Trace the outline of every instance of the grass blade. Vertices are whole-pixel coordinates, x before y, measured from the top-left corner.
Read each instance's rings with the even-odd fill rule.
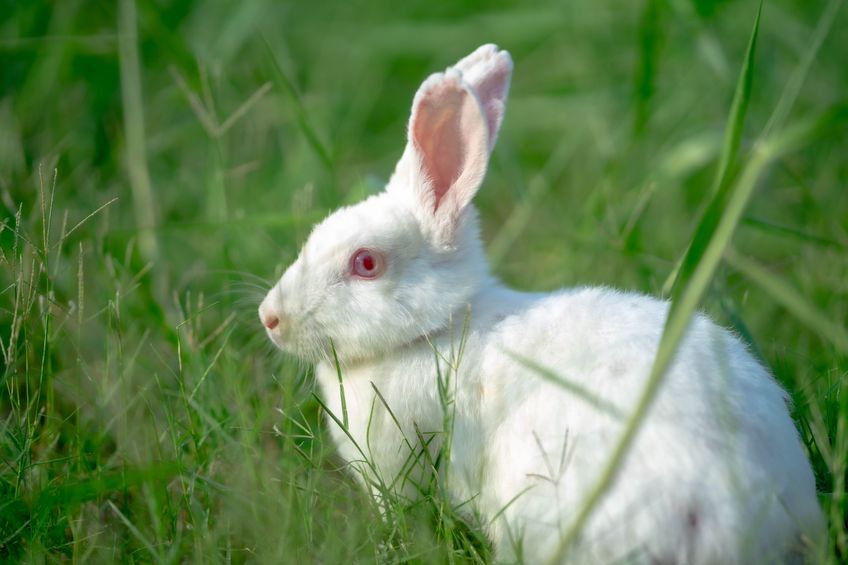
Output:
[[[339,386],[339,391],[343,420],[344,429],[348,429],[349,425],[349,420],[344,385],[342,371],[341,367],[333,341],[330,341],[331,350],[333,354],[334,365],[336,370]]]
[[[576,382],[566,379],[552,370],[528,358],[508,350],[503,350],[507,355],[520,364],[534,372],[537,376],[562,388],[573,394],[600,411],[605,413],[619,420],[623,419],[624,415],[618,407],[593,393]]]
[[[127,151],[127,163],[137,225],[140,229],[139,244],[144,257],[147,261],[155,261],[158,256],[158,247],[154,232],[155,218],[152,188],[148,170],[145,140],[144,118],[137,37],[137,29],[135,0],[120,0],[118,10],[119,52],[121,91]]]
[[[152,543],[144,535],[118,508],[111,500],[106,503],[124,524],[137,540],[139,540],[148,552],[155,562],[160,563],[162,560]]]
[[[815,135],[840,123],[844,110],[839,108],[836,112],[829,112],[820,118],[788,130],[771,142],[761,142],[754,148],[752,157],[732,187],[727,208],[717,222],[691,277],[681,289],[679,297],[672,301],[665,327],[650,374],[634,411],[626,423],[622,434],[597,482],[590,491],[572,525],[563,537],[554,561],[562,560],[594,509],[616,477],[618,469],[643,421],[662,382],[666,371],[694,313],[711,279],[731,241],[734,231],[759,180],[771,162],[809,140]]]
[[[763,131],[762,137],[769,137],[773,131],[779,130],[785,121],[806,80],[807,75],[825,38],[829,33],[843,0],[831,0],[826,7],[816,26],[808,47],[801,59],[799,66],[795,70],[780,98],[773,113]]]
[[[730,114],[724,135],[717,172],[713,184],[712,191],[713,195],[719,194],[722,198],[726,197],[727,187],[739,151],[743,130],[751,95],[753,82],[754,60],[760,20],[762,12],[762,0],[759,5],[752,33],[746,51],[745,59],[739,77],[731,106]]]
[[[293,82],[284,70],[266,38],[262,37],[266,51],[275,72],[275,77],[289,97],[294,106],[298,124],[308,143],[320,159],[328,171],[332,172],[334,168],[333,160],[330,152],[324,145],[310,119],[303,103]]]
[[[679,297],[680,282],[690,279],[695,268],[727,201],[730,183],[739,150],[746,115],[751,95],[753,81],[754,59],[762,9],[762,0],[758,10],[735,91],[721,149],[719,161],[711,192],[712,197],[694,233],[683,259],[671,273],[663,286],[663,295],[672,294],[673,299]]]
[[[678,281],[680,289],[673,298],[655,359],[642,393],[631,416],[627,420],[623,431],[595,485],[591,488],[571,525],[562,537],[552,562],[562,562],[595,508],[616,478],[619,468],[644,420],[663,381],[667,369],[695,311],[719,263],[724,250],[729,246],[733,233],[771,155],[765,148],[761,148],[752,158],[729,193],[729,202],[722,215],[706,214],[699,225],[683,265]],[[753,72],[753,56],[760,19],[759,11],[753,27],[745,66],[739,82],[744,82],[748,74]],[[740,122],[744,117],[739,110],[740,105],[734,109],[739,113],[731,116],[731,130],[741,126]],[[726,136],[725,145],[732,143],[733,136]],[[746,88],[737,86],[737,92]],[[698,246],[698,237],[703,240]],[[723,152],[731,152],[728,147]]]
[[[634,125],[634,134],[638,136],[644,131],[646,125],[650,118],[651,104],[656,88],[657,69],[663,36],[662,22],[665,3],[658,0],[647,0],[640,18],[639,29],[639,61],[634,89],[636,102]]]
[[[829,341],[842,353],[848,355],[848,331],[842,326],[832,321],[801,295],[787,284],[776,277],[755,261],[740,254],[732,248],[727,248],[724,257],[727,263],[757,285],[784,308],[813,330]]]

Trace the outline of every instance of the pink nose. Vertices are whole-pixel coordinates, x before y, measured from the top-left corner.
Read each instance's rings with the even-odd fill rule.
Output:
[[[267,329],[272,330],[279,325],[279,320],[276,316],[272,315],[267,315],[269,316],[263,318],[262,323]]]

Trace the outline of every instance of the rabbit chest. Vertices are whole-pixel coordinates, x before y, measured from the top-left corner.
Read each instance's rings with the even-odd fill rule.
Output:
[[[434,344],[423,340],[392,353],[392,360],[381,360],[342,367],[341,384],[336,366],[326,363],[317,364],[316,373],[323,400],[332,414],[328,422],[331,434],[341,456],[356,469],[358,478],[369,483],[372,491],[385,487],[413,498],[419,495],[421,487],[427,484],[440,451],[450,443],[450,453],[443,453],[440,471],[449,468],[452,494],[459,500],[481,489],[485,434],[482,429],[481,404],[487,392],[477,371],[465,369],[479,367],[478,344],[470,345],[460,359],[450,353],[450,339],[437,339]],[[433,345],[441,354],[435,355]]]

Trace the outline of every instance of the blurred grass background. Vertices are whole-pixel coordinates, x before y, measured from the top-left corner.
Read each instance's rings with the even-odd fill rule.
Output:
[[[0,335],[3,384],[0,399],[0,560],[194,562],[487,561],[490,557],[475,524],[464,525],[433,500],[407,506],[385,521],[334,459],[310,391],[311,370],[271,351],[254,310],[265,290],[295,256],[311,225],[332,209],[380,189],[402,151],[411,96],[426,75],[451,64],[483,42],[495,42],[512,53],[516,66],[506,120],[478,205],[494,268],[509,284],[527,290],[547,290],[573,284],[603,284],[660,294],[686,249],[711,193],[729,109],[757,6],[754,2],[670,0],[473,3],[120,1],[0,2]],[[848,315],[848,139],[844,118],[768,168],[736,234],[733,252],[712,282],[702,307],[745,337],[795,399],[793,412],[812,459],[832,531],[826,561],[846,559],[848,419],[846,322]],[[781,0],[764,4],[740,159],[744,163],[761,131],[813,119],[848,101],[848,20],[840,2]]]

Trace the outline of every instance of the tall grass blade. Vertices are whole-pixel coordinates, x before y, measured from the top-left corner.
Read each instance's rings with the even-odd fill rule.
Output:
[[[672,302],[657,353],[647,381],[634,411],[626,423],[620,439],[611,453],[609,460],[600,477],[587,496],[572,525],[563,537],[555,561],[564,558],[597,504],[615,479],[618,469],[643,421],[662,382],[666,371],[694,313],[723,255],[730,244],[734,231],[759,180],[769,164],[774,160],[810,140],[813,136],[839,124],[844,110],[838,109],[819,118],[789,129],[771,142],[761,142],[755,148],[751,159],[744,168],[732,188],[728,205],[712,230],[712,236],[690,278],[682,288],[679,297]]]
[[[542,365],[533,360],[508,350],[503,350],[507,355],[520,364],[531,370],[539,377],[564,389],[600,411],[616,419],[623,419],[624,415],[620,409],[615,405],[596,395],[578,383],[574,381],[567,379],[549,368]]]
[[[761,0],[747,48],[745,58],[738,78],[729,116],[724,135],[718,166],[711,189],[711,199],[698,225],[682,260],[672,272],[663,286],[663,294],[679,298],[680,280],[686,281],[690,278],[711,236],[712,228],[717,224],[717,220],[725,206],[729,195],[730,182],[736,162],[753,84],[754,59],[763,4]]]
[[[777,224],[748,214],[745,218],[743,222],[746,226],[752,227],[763,231],[773,235],[792,237],[800,242],[828,248],[841,249],[848,248],[848,244],[838,241],[834,239],[825,237],[791,226]]]
[[[724,254],[725,261],[732,267],[744,275],[758,286],[779,304],[807,325],[812,330],[831,342],[841,353],[848,355],[848,332],[845,327],[832,321],[799,293],[777,277],[770,273],[755,261],[740,254],[732,248],[727,248]]]
[[[124,524],[136,539],[140,541],[145,548],[156,563],[161,563],[162,559],[159,555],[154,546],[144,535],[118,508],[112,501],[107,501],[107,503],[112,510]]]
[[[342,413],[342,417],[344,428],[348,430],[349,424],[349,420],[346,397],[342,372],[341,365],[333,342],[331,340],[330,344],[339,385],[339,391]]]
[[[766,125],[763,132],[762,137],[769,137],[783,126],[805,82],[810,69],[825,39],[831,30],[837,14],[842,6],[843,0],[830,0],[817,24],[807,48],[781,96],[772,115]]]
[[[136,8],[135,0],[120,0],[118,8],[119,52],[121,91],[127,151],[126,159],[133,198],[135,218],[139,228],[139,245],[144,258],[149,261],[155,261],[158,257],[158,246],[153,228],[155,224],[154,200],[147,162],[142,92],[138,48]]]
[[[724,250],[729,246],[733,233],[771,154],[763,150],[756,153],[730,192],[728,205],[721,216],[705,215],[695,235],[706,239],[701,246],[692,245],[679,280],[680,290],[673,299],[653,365],[641,395],[632,414],[626,422],[621,436],[614,448],[598,480],[588,493],[568,530],[564,534],[551,562],[562,562],[597,505],[612,484],[624,459],[654,400],[675,352],[686,332],[689,323],[718,265]],[[746,65],[753,66],[753,52],[759,27],[760,15],[758,11],[752,31],[749,51],[746,57]],[[744,117],[738,114],[731,119],[732,125]],[[740,82],[744,81],[752,69],[742,73]],[[724,143],[733,140],[729,135]]]
[[[642,133],[650,117],[651,104],[655,91],[655,86],[660,49],[662,41],[662,21],[664,5],[663,0],[646,0],[640,20],[639,27],[639,64],[636,77],[635,88],[635,99],[636,103],[634,127],[634,134],[638,135]]]
[[[309,144],[329,172],[334,171],[334,163],[330,152],[324,145],[311,121],[293,81],[285,71],[273,51],[269,42],[263,37],[267,55],[275,72],[275,77],[282,88],[289,96],[290,100],[294,106],[297,121],[300,128]]]

